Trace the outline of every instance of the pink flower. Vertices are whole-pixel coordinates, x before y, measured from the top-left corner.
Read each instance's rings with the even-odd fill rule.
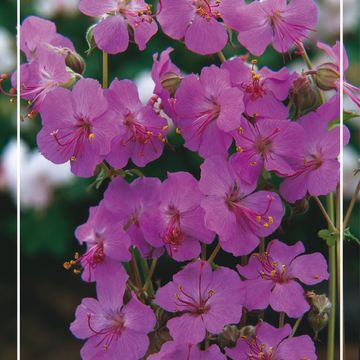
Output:
[[[271,308],[278,312],[285,312],[289,317],[298,318],[310,309],[303,289],[297,280],[308,285],[313,285],[328,279],[327,264],[325,259],[322,254],[316,253],[298,256],[305,251],[303,244],[299,242],[292,246],[289,246],[277,240],[273,240],[268,244],[266,252],[253,254],[250,258],[248,265],[243,267],[239,265],[237,267],[239,273],[247,279],[244,283],[246,298],[244,305],[248,310],[259,309],[264,309],[270,304]]]
[[[231,159],[229,162],[225,159],[219,156],[215,156],[205,160],[201,167],[201,178],[199,184],[201,192],[206,196],[201,202],[201,206],[205,211],[205,225],[210,229],[217,233],[219,237],[219,242],[223,250],[231,253],[236,256],[249,254],[258,245],[260,237],[266,237],[275,231],[280,225],[283,215],[283,208],[282,203],[279,197],[276,193],[267,191],[260,191],[252,193],[256,187],[256,183],[249,183],[244,181],[241,177],[241,173],[236,171]]]
[[[226,354],[233,360],[246,360],[250,359],[279,360],[316,360],[317,358],[314,344],[310,337],[305,335],[301,336],[291,337],[291,327],[287,324],[280,328],[276,328],[265,322],[261,322],[255,327],[255,336],[240,337],[238,340],[235,348],[226,348]]]
[[[146,241],[144,233],[143,214],[147,211],[152,211],[157,205],[159,200],[161,185],[161,181],[156,178],[152,178],[142,177],[135,180],[130,184],[121,177],[118,177],[111,181],[111,182],[104,195],[104,204],[109,211],[114,215],[114,219],[121,223],[126,233],[130,236],[132,245],[137,247],[141,254],[145,258],[152,258],[160,256],[163,252],[163,248],[155,248]]]
[[[220,333],[225,325],[233,323],[237,324],[240,320],[242,312],[241,280],[238,275],[234,271],[224,267],[219,267],[213,272],[209,263],[205,261],[200,260],[186,265],[184,269],[173,276],[173,280],[158,290],[154,302],[167,311],[172,312],[179,312],[180,316],[171,319],[167,322],[167,326],[173,339],[178,342],[197,344],[205,338],[206,330],[212,334],[216,334]]]
[[[82,79],[77,82],[72,91],[62,88],[57,88],[47,95],[41,108],[42,123],[43,127],[37,137],[37,143],[42,154],[49,160],[57,164],[64,163],[70,161],[72,172],[76,175],[82,177],[92,177],[96,166],[104,159],[105,155],[109,153],[111,140],[117,133],[117,126],[114,120],[113,114],[108,111],[108,104],[103,94],[103,90],[98,82],[92,79]]]
[[[109,107],[116,115],[120,131],[118,135],[112,140],[110,153],[106,156],[106,160],[113,166],[119,168],[126,166],[130,157],[135,165],[142,167],[161,156],[166,140],[166,136],[167,124],[165,119],[157,115],[150,105],[143,106],[139,98],[137,87],[132,81],[115,79],[111,84],[109,89],[105,90],[105,96],[109,103]]]
[[[194,360],[226,360],[225,355],[223,355],[217,345],[213,345],[209,346],[206,350],[202,351],[195,345],[183,343],[178,343],[173,341],[169,341],[164,344],[161,348],[161,352],[151,355],[147,360],[175,360],[179,359]]]
[[[204,222],[204,211],[200,206],[200,202],[202,198],[197,180],[186,172],[168,173],[168,179],[163,182],[158,197],[158,207],[149,208],[143,217],[143,226],[145,238],[151,245],[157,248],[161,248],[165,247],[171,257],[178,261],[190,260],[198,256],[201,250],[200,241],[207,244],[211,243],[214,238],[214,233],[206,228]]]
[[[54,23],[50,21],[34,16],[30,16],[24,20],[20,28],[20,49],[26,54],[27,61],[31,62],[37,59],[38,55],[38,49],[42,47],[52,48],[60,50],[66,48],[71,50],[75,50],[71,41],[56,32],[56,27]]]
[[[157,18],[164,32],[170,37],[176,40],[184,40],[186,47],[192,51],[203,55],[212,54],[222,50],[226,45],[228,38],[226,27],[227,20],[233,17],[234,9],[239,5],[239,1],[235,0],[176,0],[162,0]],[[244,2],[241,0],[240,5]],[[220,22],[222,19],[224,23]]]
[[[160,97],[161,101],[161,106],[164,110],[167,115],[173,120],[175,120],[174,99],[174,94],[170,92],[168,88],[164,88],[164,82],[172,78],[175,79],[175,83],[173,86],[177,91],[177,86],[180,82],[182,77],[179,68],[171,62],[171,60],[169,56],[173,50],[172,48],[169,48],[164,51],[160,53],[160,57],[157,53],[153,55],[153,65],[151,74],[153,80],[155,83],[154,95],[155,94]]]
[[[198,151],[200,155],[205,158],[214,155],[225,155],[232,142],[232,136],[230,132],[240,127],[241,114],[244,110],[243,97],[242,91],[231,86],[229,71],[213,66],[203,68],[199,77],[193,74],[188,76],[183,79],[179,88],[176,93],[176,102],[175,107],[177,118],[177,123],[185,140],[185,147],[193,151]]]
[[[287,0],[269,0],[259,1],[255,0],[247,6],[236,9],[236,13],[229,25],[238,31],[238,38],[241,44],[245,46],[253,55],[259,56],[263,54],[267,46],[272,43],[275,50],[281,53],[287,52],[292,45],[301,44],[302,40],[308,36],[309,31],[314,31],[317,21],[317,7],[313,0],[292,0],[288,2]]]
[[[70,73],[67,71],[64,57],[55,53],[47,48],[39,46],[37,49],[37,58],[33,62],[20,65],[20,96],[29,102],[28,115],[30,118],[41,110],[43,102],[48,94],[60,86],[65,86],[71,79]]]
[[[334,63],[327,63],[320,65],[317,69],[318,74],[322,73],[320,69],[324,70],[328,70],[327,73],[332,72],[333,86],[336,90],[340,91],[340,43],[338,40],[333,47],[321,42],[317,42],[317,47],[326,53],[331,59]],[[352,85],[345,81],[344,77],[344,93],[348,95],[351,100],[360,108],[360,100],[359,95],[355,95],[360,93],[360,89],[357,87]],[[344,73],[348,69],[349,63],[345,47],[343,50],[343,67]],[[321,75],[315,75],[318,77]]]
[[[291,176],[295,171],[292,166],[293,163],[300,160],[303,153],[304,130],[300,125],[287,120],[267,119],[256,120],[252,123],[243,117],[239,130],[234,135],[237,147],[236,146],[237,153],[232,156],[233,160],[232,164],[241,172],[241,177],[251,183],[258,180],[262,170],[273,171],[280,176]]]
[[[335,96],[329,101],[321,106],[315,111],[307,114],[297,121],[303,128],[305,132],[304,145],[304,151],[300,161],[295,162],[293,165],[295,173],[284,180],[280,187],[280,193],[287,201],[292,203],[303,198],[308,194],[314,196],[325,195],[335,190],[339,179],[339,164],[337,157],[340,151],[340,127],[336,126],[328,130],[329,122],[336,119],[339,115],[339,97]],[[344,145],[348,143],[350,135],[348,129],[344,126]]]
[[[290,87],[295,76],[290,74],[288,69],[284,67],[276,73],[264,66],[258,73],[253,64],[251,68],[241,59],[238,57],[224,62],[221,67],[229,71],[231,76],[231,81],[233,85],[241,89],[244,93],[245,112],[248,116],[265,117],[280,119],[286,119],[288,116],[288,108],[282,103],[288,96]]]
[[[76,311],[76,318],[72,323],[70,327],[71,332],[78,338],[87,341],[81,350],[81,358],[84,360],[105,359],[110,360],[118,360],[120,355],[123,359],[130,360],[138,360],[144,356],[149,345],[149,339],[147,335],[154,327],[156,322],[156,318],[150,307],[141,303],[133,293],[130,299],[125,305],[123,299],[127,279],[127,275],[123,268],[118,265],[118,271],[109,272],[106,280],[98,281],[96,285],[98,299],[90,298],[84,298]]]
[[[129,250],[130,244],[130,238],[125,232],[120,222],[116,221],[114,216],[109,211],[105,209],[104,204],[100,203],[99,207],[91,207],[89,218],[85,224],[79,226],[76,230],[75,235],[81,244],[86,243],[87,249],[85,253],[80,256],[76,254],[75,260],[69,263],[65,263],[65,266],[72,265],[80,265],[83,270],[82,277],[84,281],[98,281],[99,277],[104,277],[115,268],[119,266],[119,262],[129,261],[131,257]]]
[[[128,26],[133,32],[134,40],[140,50],[144,50],[147,43],[157,31],[157,25],[152,16],[150,5],[147,5],[144,0],[109,0],[105,1],[93,0],[81,0],[79,5],[80,11],[89,16],[102,17],[100,21],[95,27],[93,31],[94,38],[97,45],[100,49],[110,54],[115,54],[123,52],[127,50],[130,38]]]

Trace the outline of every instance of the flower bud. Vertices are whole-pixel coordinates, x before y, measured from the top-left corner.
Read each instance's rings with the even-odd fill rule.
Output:
[[[70,75],[70,78],[66,83],[60,84],[60,86],[68,89],[72,88],[75,83],[79,78],[79,74],[75,73],[71,68],[67,67],[67,71]]]
[[[316,70],[315,77],[316,84],[320,89],[325,90],[330,90],[337,89],[336,82],[340,79],[340,75],[338,67],[335,64],[331,63],[325,63],[319,66],[318,66]]]
[[[311,309],[308,315],[308,320],[314,332],[315,336],[314,338],[317,339],[318,335],[318,332],[325,328],[328,323],[330,310],[332,305],[328,299],[325,294],[318,295],[313,292],[307,292],[306,297],[311,307]]]
[[[255,337],[255,326],[249,325],[246,326],[241,328],[240,331],[240,336],[243,337],[251,337],[251,338]]]
[[[234,325],[228,325],[224,327],[223,332],[218,335],[218,342],[221,347],[234,347],[240,335],[240,330]]]
[[[169,72],[165,73],[161,81],[161,83],[162,87],[168,91],[171,97],[173,97],[174,96],[176,91],[180,85],[182,80],[181,76],[180,76],[177,74],[172,72]]]
[[[293,210],[293,215],[300,215],[304,214],[308,211],[309,207],[309,201],[307,198],[303,198],[305,199],[298,200],[295,202],[292,208]]]
[[[83,58],[77,53],[70,50],[69,50],[65,59],[66,65],[75,72],[81,75],[82,74],[84,73],[85,69],[85,63]]]
[[[308,76],[304,73],[294,81],[290,90],[290,100],[293,105],[295,109],[295,119],[311,111],[316,109],[320,104],[319,94],[317,89],[314,84]]]

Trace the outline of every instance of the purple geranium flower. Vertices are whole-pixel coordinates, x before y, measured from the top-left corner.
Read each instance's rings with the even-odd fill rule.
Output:
[[[223,355],[217,345],[213,345],[209,346],[206,350],[202,351],[195,345],[183,343],[179,343],[172,341],[168,341],[161,347],[161,351],[159,353],[151,355],[147,360],[184,360],[182,359],[191,360],[226,360],[225,355]]]
[[[142,177],[135,180],[130,184],[125,181],[122,177],[117,177],[111,182],[104,195],[104,203],[108,210],[112,212],[117,221],[121,222],[124,229],[130,237],[132,245],[136,246],[144,258],[151,258],[160,256],[164,249],[156,249],[145,240],[143,226],[143,213],[148,209],[152,210],[158,205],[161,184],[160,180],[156,178],[152,178]]]
[[[192,51],[203,55],[212,54],[221,51],[226,45],[228,38],[226,27],[218,20],[222,20],[226,23],[228,19],[232,19],[234,15],[234,9],[244,2],[243,1],[231,0],[224,0],[220,1],[216,0],[185,0],[181,1],[177,0],[162,0],[157,18],[164,32],[170,37],[176,40],[184,40],[186,47]]]
[[[338,40],[333,47],[321,42],[317,42],[317,47],[323,51],[332,59],[333,63],[327,63],[320,65],[317,69],[319,72],[319,69],[323,68],[338,74],[338,77],[333,78],[333,84],[334,88],[340,91],[340,43]],[[360,100],[359,95],[355,95],[360,93],[360,89],[359,88],[348,83],[344,80],[343,84],[344,86],[344,93],[348,95],[351,100],[360,108]],[[348,69],[349,63],[345,47],[343,50],[343,69],[344,73]]]
[[[305,297],[303,288],[298,282],[298,280],[307,285],[313,285],[328,279],[327,264],[325,259],[322,254],[316,253],[298,256],[305,251],[302,242],[297,242],[294,246],[289,246],[277,240],[273,240],[268,244],[266,252],[253,254],[250,258],[248,265],[243,267],[238,264],[237,268],[240,274],[246,278],[244,285],[246,296],[244,304],[248,310],[259,309],[264,309],[270,304],[273,310],[280,312],[285,312],[289,317],[298,318],[309,310],[309,305]]]
[[[81,0],[79,6],[81,12],[89,16],[102,17],[101,21],[96,25],[93,31],[94,38],[97,45],[100,49],[110,54],[116,54],[127,50],[129,42],[129,27],[131,28],[135,42],[138,46],[140,50],[144,50],[147,43],[157,31],[157,25],[152,16],[151,11],[151,6],[146,4],[144,0],[109,0],[105,1],[93,0]]]
[[[99,359],[114,360],[119,359],[119,354],[123,359],[130,360],[138,360],[144,356],[149,345],[149,339],[147,335],[154,327],[156,322],[156,318],[150,307],[143,304],[133,294],[130,300],[125,305],[123,301],[127,278],[126,272],[119,266],[120,271],[109,273],[107,279],[96,283],[98,300],[93,298],[84,298],[76,311],[76,318],[71,324],[70,329],[77,338],[87,340],[81,351],[81,356],[83,360],[90,360]]]
[[[294,170],[291,164],[300,159],[303,153],[304,130],[300,125],[290,121],[285,120],[267,119],[256,120],[252,123],[243,117],[239,130],[235,133],[236,147],[237,153],[233,155],[233,165],[241,171],[242,178],[250,182],[256,182],[264,167],[267,171],[273,171],[280,176],[289,176],[293,174]]]
[[[181,74],[180,69],[175,65],[171,61],[169,56],[173,49],[169,48],[164,51],[160,53],[159,60],[157,53],[153,55],[153,65],[151,74],[155,85],[154,93],[161,98],[161,106],[166,114],[173,120],[175,120],[174,99],[174,93],[170,93],[169,90],[163,87],[163,81],[172,78],[177,77],[180,84]]]
[[[298,122],[305,130],[304,151],[301,161],[294,164],[295,170],[295,174],[285,179],[280,188],[280,193],[287,201],[292,203],[303,198],[308,194],[314,196],[325,195],[335,190],[339,179],[339,169],[340,165],[337,159],[340,151],[340,127],[337,126],[328,131],[328,126],[329,122],[337,118],[340,110],[338,96],[334,96],[331,100],[321,106],[315,111],[308,114],[299,119]],[[344,146],[349,140],[350,135],[348,129],[344,126]]]
[[[109,103],[111,110],[116,113],[120,130],[120,132],[113,140],[111,146],[111,152],[107,155],[106,159],[112,166],[120,168],[125,167],[130,157],[135,165],[142,167],[161,156],[166,138],[167,123],[165,119],[156,114],[152,106],[148,105],[144,106],[140,101],[136,85],[131,80],[121,80],[115,79],[111,84],[109,89],[105,91],[105,95]]]
[[[45,46],[49,48],[62,49],[66,48],[71,50],[75,50],[71,41],[56,32],[56,27],[54,23],[50,21],[34,16],[30,16],[24,20],[20,28],[20,48],[25,54],[27,58],[27,61],[31,62],[37,59],[38,55],[37,53],[38,49]]]
[[[235,348],[226,348],[226,354],[233,360],[250,360],[254,359],[273,360],[316,360],[317,358],[314,344],[310,337],[305,335],[295,337],[291,337],[291,327],[287,324],[280,328],[276,328],[263,321],[255,327],[255,336],[241,337],[238,340]]]
[[[103,202],[99,206],[90,208],[90,214],[87,222],[76,229],[75,235],[81,244],[87,243],[87,250],[82,256],[76,255],[75,259],[68,265],[78,264],[83,268],[82,277],[84,281],[98,281],[99,275],[104,277],[116,267],[119,267],[121,261],[128,261],[132,258],[129,251],[130,243],[130,239],[123,229],[122,225],[114,219],[114,215],[104,208]]]
[[[242,284],[240,278],[234,271],[224,267],[219,267],[213,272],[209,263],[205,261],[200,260],[189,264],[181,271],[174,275],[173,280],[158,290],[154,302],[167,311],[172,312],[180,312],[180,316],[170,319],[167,323],[170,333],[175,341],[194,344],[201,342],[205,337],[206,331],[215,334],[220,333],[225,325],[233,323],[237,324],[240,320],[242,312],[242,305],[243,299],[241,295]]]
[[[143,227],[146,240],[155,247],[160,248],[165,247],[171,257],[178,261],[190,260],[198,256],[201,250],[200,241],[207,244],[211,243],[214,237],[213,232],[207,229],[204,224],[204,211],[200,206],[200,202],[202,198],[197,180],[187,172],[168,173],[168,179],[162,183],[159,195],[159,203],[157,208],[150,209],[144,214],[143,221]]]
[[[293,45],[297,45],[301,44],[302,40],[308,36],[309,32],[314,30],[317,22],[317,7],[313,0],[293,0],[289,1],[283,0],[265,0],[263,1],[254,1],[245,7],[235,8],[236,14],[228,24],[238,31],[238,38],[241,44],[245,46],[252,54],[258,56],[262,55],[269,43],[272,43],[275,50],[284,54]]]
[[[82,79],[77,82],[72,91],[62,88],[57,88],[47,95],[41,107],[41,112],[43,128],[39,133],[37,137],[37,143],[42,154],[49,160],[57,164],[64,163],[70,160],[73,173],[82,177],[89,177],[93,175],[96,165],[102,161],[104,157],[110,150],[110,144],[112,139],[117,133],[117,126],[112,113],[107,110],[108,104],[103,94],[103,90],[98,82],[92,79]]]
[[[264,66],[258,73],[255,69],[254,63],[251,68],[240,57],[224,62],[221,67],[228,70],[231,76],[231,81],[233,85],[238,87],[244,91],[244,95],[245,111],[249,116],[266,117],[281,119],[286,119],[288,116],[288,108],[282,103],[288,96],[290,88],[295,76],[290,74],[288,69],[284,67],[276,73]]]
[[[193,74],[188,76],[183,79],[179,88],[176,93],[176,102],[175,106],[177,117],[177,122],[185,141],[185,146],[191,150],[196,151],[203,157],[220,154],[226,155],[232,141],[232,137],[230,132],[240,127],[241,114],[244,109],[242,90],[232,87],[229,71],[213,66],[203,68],[199,77]]]
[[[260,237],[268,236],[276,230],[280,224],[283,216],[283,207],[280,198],[276,193],[267,191],[260,191],[252,193],[256,187],[256,183],[249,183],[244,181],[239,170],[234,167],[232,159],[228,162],[223,158],[219,156],[215,156],[205,160],[201,167],[200,191],[206,196],[200,204],[205,211],[205,223],[208,228],[214,231],[218,234],[221,247],[236,256],[249,254],[258,245]]]
[[[29,102],[28,115],[30,117],[34,116],[40,110],[45,99],[48,94],[60,86],[64,86],[71,81],[70,73],[66,70],[65,58],[44,47],[37,47],[37,59],[30,63],[22,64],[20,68],[20,96]]]

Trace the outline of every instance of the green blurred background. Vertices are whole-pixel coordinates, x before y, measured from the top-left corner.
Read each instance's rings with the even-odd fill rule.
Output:
[[[79,247],[73,234],[76,227],[87,220],[89,206],[97,205],[107,184],[103,184],[99,190],[88,189],[92,179],[69,178],[60,185],[49,184],[46,172],[42,173],[43,167],[39,166],[39,175],[26,168],[29,158],[25,158],[23,166],[24,173],[21,180],[25,198],[32,193],[37,196],[33,183],[44,184],[49,188],[46,194],[46,200],[40,204],[30,200],[23,207],[21,213],[21,314],[22,318],[21,337],[22,357],[26,360],[36,360],[78,359],[81,342],[73,338],[68,329],[69,324],[73,319],[75,309],[82,297],[94,295],[94,285],[82,283],[80,278],[62,269],[63,261],[69,259]],[[2,262],[1,293],[0,305],[4,312],[4,325],[0,331],[0,359],[15,359],[16,279],[16,213],[12,191],[13,185],[7,174],[9,165],[1,168],[0,184],[1,238],[6,256]],[[184,46],[169,39],[160,32],[148,44],[146,51],[140,53],[133,44],[126,53],[110,57],[110,77],[135,79],[148,94],[148,78],[152,63],[152,54],[160,52],[170,46],[174,48],[172,59],[185,73],[199,72],[203,66],[218,62],[217,58],[198,56],[187,51]],[[86,29],[93,24],[91,19],[79,13],[76,8],[77,0],[22,0],[21,18],[31,15],[44,16],[56,22],[58,31],[72,40],[78,52],[85,57],[87,66],[85,76],[101,79],[101,53],[96,50],[87,58],[85,54],[87,47],[85,39]],[[326,254],[326,246],[315,234],[326,225],[312,202],[306,214],[290,217],[288,212],[281,229],[269,238],[279,238],[291,243],[302,240],[309,252],[320,251]],[[344,243],[345,289],[347,340],[352,349],[358,338],[359,308],[359,247],[354,243]],[[148,176],[165,177],[167,171],[187,170],[198,177],[201,158],[181,147],[181,138],[172,136],[169,141],[175,146],[175,151],[166,148],[163,158],[150,164],[143,172]],[[351,64],[346,78],[355,85],[360,85],[360,67],[358,11],[347,11],[347,7],[359,6],[349,0],[345,4],[345,41]],[[321,3],[320,27],[314,38],[333,44],[338,37],[337,24],[337,2],[325,1]],[[0,96],[0,155],[5,153],[10,140],[14,138],[16,129],[15,106],[4,96]],[[354,181],[351,171],[358,166],[360,131],[360,119],[356,118],[349,126],[352,132],[351,146],[346,165],[346,190],[350,189]],[[0,26],[12,34],[13,52],[15,48],[16,1],[12,0],[2,0],[0,7]],[[40,118],[21,123],[21,136],[32,154],[36,156],[35,138],[39,128]],[[268,66],[273,69],[280,69],[284,64],[282,56],[269,49],[259,60],[259,66]],[[156,278],[169,279],[170,275],[179,265],[166,258],[161,261],[155,274]],[[359,205],[353,215],[351,226],[353,234],[359,237]],[[228,47],[224,52],[227,57],[244,54],[245,50],[239,46],[234,49]],[[218,258],[220,264],[233,265],[239,260],[224,254]],[[319,59],[320,54],[316,53],[312,42],[307,46],[313,59]],[[292,67],[300,72],[304,66],[299,60],[290,62]],[[326,344],[326,331],[320,333],[320,349]],[[325,283],[313,288],[321,293],[327,291]],[[311,333],[304,320],[300,332]],[[351,190],[344,204],[346,210]],[[345,102],[350,110],[352,105]],[[6,163],[3,155],[2,164]],[[52,177],[57,175],[55,170]]]

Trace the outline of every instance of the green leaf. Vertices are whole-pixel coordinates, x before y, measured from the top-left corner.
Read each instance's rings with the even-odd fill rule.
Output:
[[[352,234],[349,227],[344,230],[344,240],[348,241],[352,241],[356,242],[360,247],[360,240]]]
[[[323,229],[318,232],[318,236],[324,240],[325,240],[328,246],[334,246],[336,242],[337,235],[330,231],[331,230],[325,229]]]

